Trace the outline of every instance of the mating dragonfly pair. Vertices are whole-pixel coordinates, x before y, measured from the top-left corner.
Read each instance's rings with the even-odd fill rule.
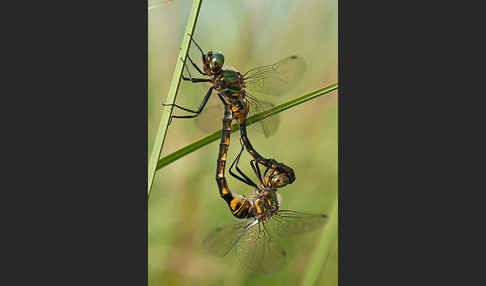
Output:
[[[190,63],[202,75],[209,78],[192,78],[186,62],[185,66],[189,77],[182,76],[183,80],[195,83],[207,82],[211,84],[198,109],[193,110],[174,104],[167,105],[193,114],[189,115],[172,115],[170,118],[196,118],[204,109],[212,93],[216,92],[224,107],[224,112],[220,145],[217,163],[216,179],[220,195],[226,203],[233,215],[241,221],[232,225],[217,229],[208,235],[203,244],[205,248],[214,255],[225,256],[236,244],[236,251],[241,265],[249,271],[268,273],[279,270],[285,265],[286,254],[274,237],[277,236],[284,237],[312,230],[323,225],[326,220],[326,215],[317,215],[279,209],[280,195],[276,193],[278,189],[294,182],[295,176],[292,168],[274,159],[266,158],[257,152],[250,142],[246,128],[246,120],[251,114],[258,113],[272,107],[274,104],[258,99],[267,95],[282,95],[302,76],[306,66],[300,56],[291,56],[271,65],[255,68],[243,74],[231,67],[224,66],[224,57],[222,53],[204,52],[191,36],[192,41],[202,54],[202,69],[188,56]],[[253,197],[249,199],[236,193],[231,192],[226,181],[225,170],[228,149],[230,142],[231,124],[234,119],[239,123],[241,138],[241,150],[231,165],[229,172],[232,176],[255,189]],[[258,184],[251,180],[238,166],[242,153],[245,148],[254,159],[249,162],[258,180]],[[267,138],[275,131],[276,125],[271,128],[263,120],[259,125]],[[260,164],[266,168],[264,172],[260,169]]]

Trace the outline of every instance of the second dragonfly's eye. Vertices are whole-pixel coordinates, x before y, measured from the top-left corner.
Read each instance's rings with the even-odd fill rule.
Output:
[[[286,186],[289,182],[289,180],[287,176],[283,175],[279,175],[272,178],[272,185],[275,187],[281,187]]]

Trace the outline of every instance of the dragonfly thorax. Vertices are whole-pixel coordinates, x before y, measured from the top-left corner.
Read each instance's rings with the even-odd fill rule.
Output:
[[[239,72],[231,69],[224,69],[214,78],[216,88],[222,95],[226,97],[230,97],[239,98],[244,87],[241,75]]]
[[[250,216],[257,218],[259,220],[264,220],[270,217],[274,214],[279,210],[279,200],[275,190],[271,189],[266,189],[262,191],[255,195],[255,196],[251,203],[251,208],[250,206],[249,212]]]

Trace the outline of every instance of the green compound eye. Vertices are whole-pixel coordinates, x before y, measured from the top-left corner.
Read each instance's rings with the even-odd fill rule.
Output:
[[[219,53],[213,53],[211,57],[211,63],[213,67],[213,68],[217,69],[221,68],[224,64],[224,58],[223,54]]]

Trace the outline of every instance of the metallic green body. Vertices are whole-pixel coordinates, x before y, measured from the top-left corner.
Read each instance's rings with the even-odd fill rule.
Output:
[[[218,83],[221,89],[223,96],[239,96],[243,86],[242,87],[242,82],[240,78],[241,76],[238,72],[231,70],[222,70],[221,74],[221,78],[219,79]]]

